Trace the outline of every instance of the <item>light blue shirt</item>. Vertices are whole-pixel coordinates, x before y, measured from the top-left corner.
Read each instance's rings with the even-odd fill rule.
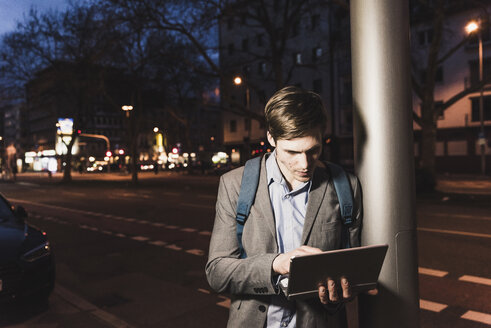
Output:
[[[266,159],[266,170],[270,199],[274,214],[275,220],[278,249],[280,253],[285,253],[300,247],[306,210],[311,183],[311,181],[306,182],[291,192],[278,166],[276,159],[276,150]],[[267,315],[267,328],[281,328],[285,327],[292,328],[296,327],[296,319],[295,304],[289,301],[282,295],[273,295],[271,301]]]

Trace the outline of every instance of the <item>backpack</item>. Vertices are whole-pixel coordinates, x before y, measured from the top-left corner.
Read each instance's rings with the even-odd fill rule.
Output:
[[[257,157],[247,161],[244,168],[236,211],[236,231],[239,244],[241,258],[246,258],[247,256],[243,248],[242,241],[243,228],[248,217],[254,200],[259,182],[261,159],[263,157]],[[342,241],[343,248],[350,248],[349,227],[353,222],[353,197],[350,184],[344,170],[339,166],[333,163],[325,162],[326,166],[330,170],[340,207],[341,216],[343,224]]]

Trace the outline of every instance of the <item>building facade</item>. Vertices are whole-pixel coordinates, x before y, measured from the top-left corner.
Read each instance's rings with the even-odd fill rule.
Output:
[[[483,139],[479,140],[481,125],[479,111],[480,89],[467,93],[466,90],[479,83],[479,52],[477,32],[470,36],[466,30],[466,25],[473,20],[481,23],[481,30],[483,50],[483,58],[484,80],[490,82],[483,86],[484,114],[483,120],[487,173],[491,172],[491,48],[489,14],[491,10],[491,5],[479,6],[465,4],[460,6],[446,8],[442,33],[442,40],[439,54],[441,59],[447,52],[452,54],[438,64],[436,73],[434,98],[435,102],[435,108],[444,107],[445,109],[437,112],[436,168],[437,172],[466,173],[475,173],[480,172],[481,155],[481,144]],[[413,70],[416,79],[424,80],[425,69],[428,65],[427,60],[435,32],[433,28],[433,20],[423,15],[414,17],[411,31]],[[418,160],[421,156],[422,138],[421,126],[414,124],[415,134],[415,155]],[[417,114],[421,114],[422,101],[414,92],[413,97],[413,109]],[[462,95],[457,101],[453,103],[453,98]]]
[[[319,1],[303,1],[293,2],[286,6],[287,2],[261,2],[262,6],[254,1],[235,1],[221,18],[219,29],[220,51],[220,67],[222,72],[221,89],[221,104],[223,112],[223,135],[225,148],[236,164],[246,159],[269,149],[264,121],[264,106],[274,92],[287,85],[294,85],[315,91],[321,95],[325,104],[329,120],[326,133],[325,158],[351,166],[353,157],[352,133],[351,72],[349,59],[350,51],[348,10]],[[233,83],[236,77],[241,77],[241,83]]]

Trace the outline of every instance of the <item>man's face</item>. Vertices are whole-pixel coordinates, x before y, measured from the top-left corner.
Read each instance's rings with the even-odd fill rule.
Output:
[[[287,140],[285,139],[280,139],[275,141],[269,133],[267,134],[268,140],[273,147],[276,147],[276,158],[279,168],[288,184],[291,189],[295,189],[299,184],[309,181],[312,177],[316,161],[319,157],[322,149],[322,139],[320,131],[314,131],[306,136]]]

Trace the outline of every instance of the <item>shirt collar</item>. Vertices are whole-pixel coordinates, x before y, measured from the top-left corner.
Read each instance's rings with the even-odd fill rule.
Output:
[[[266,169],[268,185],[269,186],[274,182],[287,186],[286,182],[280,170],[276,160],[276,148],[266,160]],[[294,190],[290,191],[289,194],[295,194],[301,192],[305,189],[310,192],[311,183],[312,179],[304,183]]]

